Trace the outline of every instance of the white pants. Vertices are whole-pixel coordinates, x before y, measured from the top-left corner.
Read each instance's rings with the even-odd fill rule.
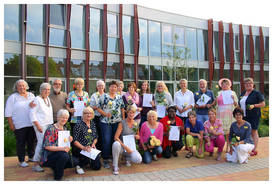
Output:
[[[33,159],[33,161],[37,162],[41,161],[40,160],[41,155],[40,154],[42,147],[44,136],[44,134],[46,130],[49,125],[47,125],[41,126],[42,130],[43,130],[42,133],[38,131],[37,127],[35,125],[33,126],[35,131],[37,140],[37,144],[35,149],[35,153]]]
[[[120,154],[124,155],[125,156],[127,161],[130,161],[134,163],[140,163],[142,162],[142,158],[139,152],[138,151],[134,151],[130,154],[126,153],[123,149],[123,148],[119,142],[117,141],[115,141],[112,146],[113,163],[113,166],[117,167],[118,165],[118,161]]]
[[[232,154],[226,153],[227,162],[228,161],[233,162],[235,163],[239,161],[240,165],[241,164],[248,161],[249,153],[250,152],[254,149],[254,145],[252,144],[246,143],[248,144],[240,144],[237,146],[236,147],[232,146],[233,148],[233,152]]]

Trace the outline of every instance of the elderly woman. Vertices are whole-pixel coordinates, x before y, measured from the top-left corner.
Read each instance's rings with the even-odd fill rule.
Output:
[[[124,107],[125,107],[124,103],[122,99],[122,96],[117,94],[117,88],[118,86],[116,81],[113,81],[109,83],[109,93],[106,93],[102,95],[99,101],[98,111],[102,116],[100,120],[101,121],[100,126],[100,130],[102,134],[102,156],[104,160],[103,163],[104,168],[110,168],[109,161],[110,163],[111,148],[114,141],[114,136],[116,132],[119,123],[124,119],[125,119]]]
[[[94,116],[94,112],[92,108],[88,106],[83,111],[83,115],[82,120],[75,125],[73,133],[73,138],[74,144],[76,147],[75,154],[77,158],[78,156],[79,162],[79,166],[76,167],[76,172],[79,174],[83,174],[85,173],[83,169],[84,167],[85,166],[89,164],[92,170],[98,170],[102,167],[101,166],[100,160],[101,156],[99,153],[97,156],[94,160],[89,158],[79,152],[84,151],[90,152],[91,150],[96,148],[97,138],[97,131],[95,123],[93,121]]]
[[[35,133],[33,126],[29,118],[29,113],[30,109],[29,105],[35,97],[32,93],[27,91],[29,87],[26,81],[21,79],[16,81],[14,85],[14,93],[9,96],[6,103],[5,113],[5,117],[7,117],[10,129],[14,132],[16,139],[16,148],[19,164],[19,166],[23,167],[27,167],[29,165],[25,161],[25,154],[26,150],[25,147],[27,143],[28,160],[31,161],[33,160],[34,151],[34,147]]]
[[[218,147],[218,152],[216,160],[218,161],[221,160],[221,155],[225,144],[224,131],[223,133],[222,121],[218,119],[216,119],[216,110],[212,108],[208,111],[209,118],[204,124],[205,131],[204,134],[204,138],[206,142],[205,145],[205,150],[210,153],[210,156],[212,156],[214,151],[214,147]]]
[[[176,116],[176,108],[175,106],[171,106],[167,108],[168,115],[161,119],[160,122],[162,123],[164,127],[163,144],[162,143],[163,151],[163,157],[168,158],[172,157],[171,156],[172,153],[174,157],[178,157],[177,151],[181,149],[183,146],[182,135],[183,137],[184,131],[184,126],[183,122],[180,118]],[[180,133],[179,141],[170,141],[169,138],[169,134],[170,128],[171,126],[175,126],[179,127]]]
[[[186,121],[186,126],[185,124],[187,134],[186,139],[187,146],[189,147],[189,151],[186,156],[186,158],[191,158],[193,155],[193,145],[196,145],[196,157],[199,158],[203,158],[204,156],[204,143],[203,139],[204,127],[202,123],[196,119],[196,114],[194,111],[190,111],[188,114],[188,118],[189,117]]]
[[[76,78],[74,82],[75,87],[73,91],[71,91],[68,95],[67,103],[66,107],[68,111],[72,114],[70,124],[72,132],[72,136],[73,134],[73,129],[76,123],[82,119],[82,118],[83,117],[74,115],[77,110],[75,108],[75,104],[78,103],[76,104],[83,107],[87,107],[88,106],[90,101],[89,98],[88,92],[84,91],[83,92],[84,84],[84,80],[81,78]],[[78,111],[80,111],[79,109]]]
[[[95,114],[94,121],[96,125],[96,128],[100,128],[99,127],[100,122],[100,118],[101,114],[97,111],[100,97],[104,94],[105,89],[105,85],[104,81],[100,80],[96,83],[97,92],[93,93],[91,97],[90,98],[90,106],[95,110]],[[102,133],[101,135],[100,129],[97,129],[98,139],[98,141],[96,146],[100,151],[102,148]]]
[[[64,131],[67,130],[65,126],[69,117],[69,113],[68,111],[64,109],[60,109],[57,113],[57,123],[48,126],[48,127],[45,132],[43,142],[41,158],[41,165],[45,167],[50,167],[53,169],[54,175],[54,180],[61,180],[63,176],[65,167],[66,168],[70,168],[74,167],[78,165],[78,160],[71,154],[69,154],[70,148],[71,147],[65,146],[58,146],[59,135],[60,131]],[[71,136],[68,138],[64,138],[65,142],[69,142],[73,141]]]
[[[137,150],[135,152],[123,143],[123,138],[124,136],[133,135],[135,139],[135,140],[139,140],[139,134],[138,123],[134,120],[134,116],[136,111],[135,107],[129,106],[127,108],[127,118],[120,123],[119,124],[117,130],[115,134],[115,141],[112,146],[113,162],[113,172],[114,176],[119,174],[118,161],[119,157],[121,154],[125,156],[126,162],[126,166],[131,166],[130,162],[137,163],[141,163],[142,159],[141,155],[140,154]]]
[[[117,92],[119,95],[123,96],[126,92],[123,91],[124,87],[124,85],[123,81],[118,81],[117,84],[118,85]]]
[[[137,88],[135,82],[130,82],[127,87],[128,87],[128,92],[123,95],[122,97],[126,108],[130,105],[132,105],[136,107],[136,111],[139,113],[135,116],[135,120],[139,125],[141,117],[140,112],[142,109],[142,100],[138,93],[136,92]]]
[[[173,100],[171,94],[169,92],[167,87],[163,81],[157,81],[155,91],[154,97],[155,101],[155,106],[160,105],[165,106],[166,108],[171,105],[173,104]],[[163,117],[159,117],[159,119],[163,118],[164,117],[166,116],[163,116]]]
[[[229,131],[231,123],[234,121],[232,116],[232,112],[237,105],[238,105],[237,103],[238,101],[236,93],[233,91],[231,89],[232,84],[230,80],[226,78],[221,78],[218,83],[222,90],[218,92],[218,94],[216,98],[218,106],[217,113],[217,118],[223,121],[223,128],[226,139],[226,142],[228,139]],[[226,95],[229,91],[231,95],[230,95],[233,100],[233,103],[229,104],[225,104],[224,101],[223,96],[224,92]],[[229,146],[227,146],[226,151],[230,150],[229,149]]]
[[[160,146],[163,140],[163,124],[157,121],[157,113],[154,111],[152,110],[148,112],[147,117],[148,121],[144,122],[140,131],[140,145],[144,151],[143,158],[143,162],[147,164],[150,163],[151,163],[152,159],[156,161],[157,159],[157,154],[161,154],[162,152],[162,147]],[[153,146],[151,144],[149,141],[150,141],[152,137],[151,136],[155,137],[156,139],[160,141],[160,143]]]
[[[247,121],[243,120],[243,116],[244,112],[241,108],[235,108],[233,112],[233,116],[235,117],[236,121],[231,124],[228,144],[232,146],[229,153],[226,153],[226,160],[235,163],[239,161],[240,164],[245,163],[247,163],[249,155],[249,153],[253,150],[254,146],[253,141],[251,137],[251,126]]]
[[[39,164],[40,158],[40,154],[42,147],[44,135],[45,130],[46,130],[49,125],[53,124],[53,109],[49,97],[51,86],[49,83],[42,83],[40,86],[40,95],[36,97],[35,96],[34,102],[36,106],[35,106],[31,109],[29,113],[30,119],[33,124],[36,135],[37,141],[36,149],[35,150],[35,154],[33,158],[33,160],[35,163],[33,170],[37,172],[40,172],[45,171],[41,168]]]
[[[195,105],[197,117],[197,120],[201,121],[203,123],[208,120],[208,110],[215,104],[213,92],[212,91],[207,89],[207,81],[203,79],[200,79],[199,82],[199,91],[195,92],[194,95]]]
[[[245,89],[240,96],[239,104],[241,108],[242,108],[244,112],[243,119],[251,124],[251,129],[252,127],[251,134],[254,141],[254,148],[251,154],[251,156],[257,155],[258,152],[257,149],[259,135],[258,134],[258,129],[261,113],[260,108],[265,106],[265,103],[263,95],[258,91],[254,89],[254,83],[252,78],[248,78],[244,79]]]

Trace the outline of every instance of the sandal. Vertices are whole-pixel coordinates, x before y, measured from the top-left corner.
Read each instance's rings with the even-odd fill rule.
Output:
[[[253,151],[251,152],[250,156],[254,156],[258,154],[258,151],[251,150]]]
[[[193,156],[193,152],[189,152],[186,154],[186,158],[191,158]]]

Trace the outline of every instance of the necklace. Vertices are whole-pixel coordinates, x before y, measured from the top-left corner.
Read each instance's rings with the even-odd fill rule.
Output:
[[[50,104],[48,98],[44,99],[46,98],[41,97],[43,100],[46,106],[50,107]]]

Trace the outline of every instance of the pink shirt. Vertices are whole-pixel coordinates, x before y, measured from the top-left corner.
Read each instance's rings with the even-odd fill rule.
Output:
[[[148,123],[147,121],[143,123],[141,127],[140,134],[140,144],[146,143],[149,138],[149,137],[153,135],[154,136],[158,139],[159,139],[162,144],[163,138],[163,124],[159,122],[158,121],[158,126],[155,130],[153,134],[151,132],[150,128],[148,127]]]
[[[205,121],[204,126],[205,130],[204,134],[205,132],[206,134],[210,132],[208,132],[211,128],[212,126],[214,131],[215,130],[217,134],[222,133],[220,134],[224,135],[222,124],[222,121],[220,119],[216,119],[214,124],[212,125],[209,120]],[[209,136],[212,138],[216,138],[217,137],[213,135]]]

